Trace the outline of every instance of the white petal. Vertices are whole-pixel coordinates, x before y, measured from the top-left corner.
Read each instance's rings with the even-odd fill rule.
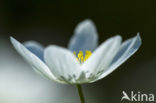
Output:
[[[34,70],[39,72],[46,77],[57,82],[63,83],[62,82],[57,80],[55,76],[53,75],[48,67],[35,55],[28,50],[19,42],[12,37],[10,37],[10,39],[13,45],[20,55],[34,68],[32,69],[36,69],[37,70]]]
[[[26,48],[38,57],[43,61],[44,61],[43,56],[44,47],[39,43],[35,41],[28,41],[23,43]]]
[[[125,41],[126,42],[123,42],[120,48],[120,49],[114,59],[109,68],[105,71],[104,72],[98,79],[102,79],[103,78],[112,72],[116,69],[123,63],[131,56],[136,52],[141,45],[141,39],[139,35],[138,33],[138,35],[130,39]]]
[[[76,59],[72,52],[64,48],[52,45],[50,46],[48,46],[45,50],[44,55],[44,59],[46,63],[49,67],[54,75],[60,79],[62,79],[66,81],[67,82],[74,82],[77,77],[78,79],[78,75],[79,76],[81,72],[80,65]]]
[[[96,75],[94,76],[98,75],[107,68],[108,68],[108,67],[110,64],[113,58],[119,49],[121,42],[121,38],[120,36],[116,36],[111,38],[107,40],[105,41],[107,42],[102,43],[95,51],[89,59],[82,65],[84,67],[82,68],[86,70],[86,72],[88,71],[87,77],[90,77],[90,75]]]
[[[69,43],[68,48],[72,51],[80,52],[78,51],[81,50],[84,52],[87,50],[93,51],[98,45],[98,37],[95,25],[94,24],[91,20],[86,20],[84,21],[79,23],[76,28],[74,32],[74,34],[71,39]]]

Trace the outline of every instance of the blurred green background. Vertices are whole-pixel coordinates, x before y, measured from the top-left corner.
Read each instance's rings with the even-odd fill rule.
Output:
[[[121,103],[122,92],[123,90],[129,93],[132,91],[144,93],[151,93],[156,94],[156,79],[155,81],[156,73],[156,27],[156,0],[81,0],[77,1],[69,0],[10,0],[1,0],[0,3],[0,102],[3,103],[73,103],[79,103],[79,99],[75,88],[71,86],[58,84],[41,77],[33,72],[32,68],[18,55],[11,45],[9,40],[9,36],[12,36],[18,40],[22,42],[29,40],[34,40],[39,42],[45,46],[50,44],[54,44],[66,47],[76,25],[81,21],[88,18],[94,21],[95,25],[96,24],[99,35],[99,41],[100,43],[112,36],[119,34],[123,37],[123,40],[125,40],[136,35],[139,31],[142,39],[142,45],[138,52],[134,54],[131,58],[122,65],[114,72],[105,78],[95,83],[83,85],[84,92],[87,103]]]

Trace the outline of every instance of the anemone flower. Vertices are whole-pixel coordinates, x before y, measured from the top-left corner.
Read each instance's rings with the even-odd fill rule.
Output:
[[[68,84],[76,84],[78,89],[81,101],[81,103],[85,103],[84,100],[80,84],[87,83],[91,83],[101,79],[105,77],[116,69],[123,63],[132,55],[137,51],[141,44],[141,39],[138,33],[135,37],[134,37],[122,42],[122,39],[120,35],[117,35],[108,39],[104,42],[98,46],[98,34],[96,28],[94,24],[91,20],[85,20],[78,24],[74,32],[74,34],[70,40],[67,49],[66,48],[54,45],[51,45],[45,48],[38,43],[34,41],[29,41],[22,44],[18,41],[12,37],[10,38],[13,45],[20,55],[31,65],[33,69],[42,75],[48,78],[49,79],[59,83]]]

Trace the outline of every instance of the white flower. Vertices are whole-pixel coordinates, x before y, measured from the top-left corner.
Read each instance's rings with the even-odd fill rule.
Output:
[[[15,48],[24,58],[31,65],[33,69],[42,75],[56,82],[67,84],[74,84],[91,83],[103,78],[112,72],[117,68],[123,63],[132,55],[137,51],[141,44],[141,39],[139,35],[139,34],[136,36],[127,40],[122,43],[121,36],[118,35],[110,38],[104,42],[98,47],[97,48],[98,42],[98,37],[95,25],[94,24],[91,20],[86,20],[82,22],[77,26],[73,36],[70,41],[68,49],[54,45],[49,46],[44,49],[41,45],[36,42],[29,41],[23,44],[22,44],[13,38],[11,37],[11,41]],[[81,49],[82,53],[81,54],[88,50],[93,52],[91,56],[87,58],[88,59],[82,62],[81,62],[80,58],[75,56],[73,53],[75,51],[77,54]]]

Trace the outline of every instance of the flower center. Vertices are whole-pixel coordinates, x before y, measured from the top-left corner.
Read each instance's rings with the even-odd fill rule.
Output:
[[[75,51],[72,53],[76,56],[76,60],[80,63],[84,63],[92,54],[92,52],[88,50],[86,50],[85,55],[83,55],[83,51],[79,51],[79,53],[77,55]]]

